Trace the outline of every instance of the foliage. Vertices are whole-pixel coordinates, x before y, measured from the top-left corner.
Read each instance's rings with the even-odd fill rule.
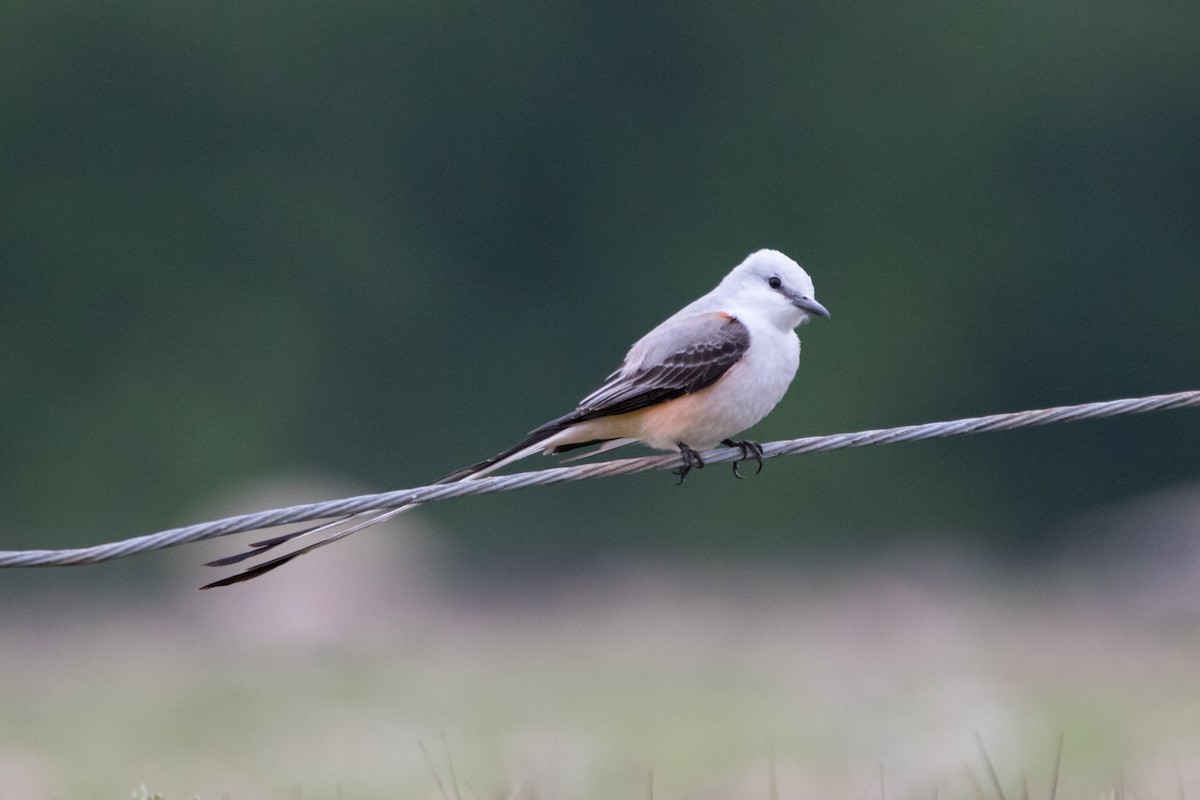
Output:
[[[804,330],[805,354],[793,394],[755,434],[762,440],[1196,387],[1200,244],[1200,72],[1191,68],[1200,39],[1200,8],[1188,3],[842,4],[547,4],[339,3],[88,4],[11,2],[0,15],[0,214],[0,376],[0,486],[15,546],[63,546],[165,527],[220,489],[274,471],[327,471],[380,490],[416,484],[498,450],[586,394],[641,332],[708,287],[750,249],[774,245],[807,264],[834,319]],[[650,477],[460,505],[440,517],[483,562],[562,564],[608,549],[819,549],[835,541],[865,545],[904,529],[966,529],[1020,552],[1035,552],[1051,521],[1076,509],[1198,475],[1199,427],[1184,414],[775,465],[746,486],[712,474],[677,491]]]

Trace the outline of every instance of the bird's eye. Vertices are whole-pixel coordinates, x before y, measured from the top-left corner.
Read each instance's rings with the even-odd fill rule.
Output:
[[[780,289],[782,285],[781,279],[777,276],[772,276],[767,281],[770,288],[775,289]]]

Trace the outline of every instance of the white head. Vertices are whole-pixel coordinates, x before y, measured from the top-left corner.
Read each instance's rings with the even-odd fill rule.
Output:
[[[812,315],[830,317],[828,310],[816,300],[813,283],[809,275],[796,262],[779,251],[764,249],[751,254],[725,277],[718,287],[718,291],[730,294],[738,305],[755,311],[785,329],[791,329],[809,320]]]

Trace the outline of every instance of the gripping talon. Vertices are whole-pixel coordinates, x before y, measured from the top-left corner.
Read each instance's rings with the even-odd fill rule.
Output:
[[[683,443],[677,443],[684,461],[684,465],[672,472],[680,478],[676,485],[680,485],[685,481],[688,474],[693,468],[704,468],[704,462],[699,453],[694,449]]]
[[[763,464],[763,458],[764,452],[762,447],[759,443],[748,440],[740,440],[725,439],[720,443],[728,447],[737,447],[740,452],[740,458],[733,462],[733,472],[736,478],[744,479],[739,469],[739,462],[746,460],[754,459],[757,463],[756,475],[762,472]]]

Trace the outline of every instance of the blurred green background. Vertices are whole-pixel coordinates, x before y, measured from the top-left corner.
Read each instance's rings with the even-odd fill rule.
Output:
[[[370,491],[413,486],[501,449],[544,420],[565,412],[617,364],[630,343],[758,247],[777,247],[806,265],[834,318],[804,328],[802,368],[786,401],[751,435],[768,440],[1200,387],[1200,5],[1191,2],[719,4],[342,2],[92,3],[10,0],[0,12],[0,477],[5,548],[79,546],[197,521],[197,509],[247,481],[278,474],[327,474]],[[449,503],[428,510],[463,563],[489,571],[566,568],[600,556],[694,553],[777,556],[798,561],[915,538],[952,539],[995,555],[1037,557],[1068,547],[1055,524],[1093,505],[1200,478],[1200,422],[1193,411],[775,461],[756,479],[738,483],[721,466],[673,489],[669,475],[649,475]]]

